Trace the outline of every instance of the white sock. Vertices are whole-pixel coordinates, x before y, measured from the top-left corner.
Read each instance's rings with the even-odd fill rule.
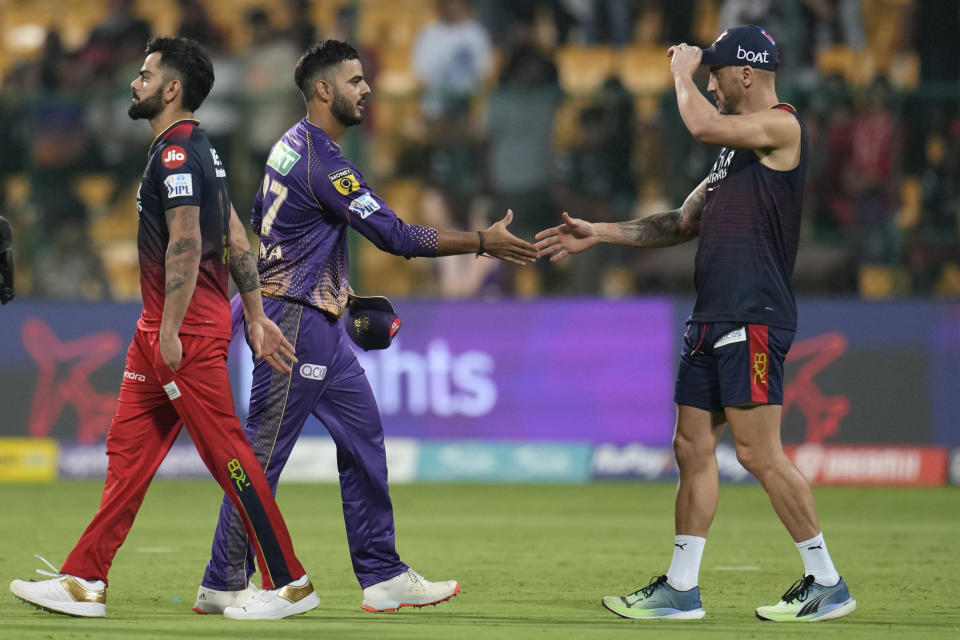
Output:
[[[307,584],[308,578],[305,573],[302,577],[289,583],[290,586],[298,587],[303,586]],[[279,589],[280,587],[274,587]]]
[[[687,535],[676,535],[672,562],[667,574],[667,581],[670,586],[678,591],[687,591],[697,586],[699,571],[705,543],[705,538]]]
[[[825,586],[834,586],[839,582],[840,577],[834,566],[825,544],[822,532],[812,539],[796,543],[804,564],[805,575],[813,575],[816,583]]]

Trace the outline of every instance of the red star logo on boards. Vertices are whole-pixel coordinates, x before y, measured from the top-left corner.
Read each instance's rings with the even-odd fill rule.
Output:
[[[48,325],[38,318],[30,318],[23,323],[21,334],[24,347],[38,365],[37,382],[29,416],[28,431],[32,437],[48,437],[66,407],[71,406],[77,415],[77,440],[82,443],[94,442],[108,430],[116,406],[117,392],[101,393],[93,389],[88,376],[99,369],[119,352],[123,344],[117,332],[105,331],[62,343]]]

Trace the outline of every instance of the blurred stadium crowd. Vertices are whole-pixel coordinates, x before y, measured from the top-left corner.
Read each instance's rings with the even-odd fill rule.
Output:
[[[727,25],[761,23],[777,40],[784,57],[777,83],[781,99],[797,105],[813,136],[804,232],[796,276],[797,293],[865,296],[960,296],[960,187],[960,0],[273,0],[0,0],[0,143],[0,212],[15,225],[19,296],[50,299],[131,300],[138,297],[135,195],[151,137],[147,126],[127,119],[130,91],[149,35],[187,35],[200,41],[212,54],[217,78],[213,92],[197,115],[225,160],[238,212],[249,211],[270,145],[305,113],[292,79],[298,54],[319,38],[346,38],[358,47],[375,95],[366,121],[346,136],[345,149],[374,189],[407,221],[447,228],[482,228],[512,207],[517,217],[513,230],[524,237],[558,222],[561,210],[592,220],[620,220],[674,208],[705,175],[717,151],[692,141],[677,113],[665,47],[681,41],[708,46]],[[404,261],[354,238],[352,281],[357,291],[413,297],[481,297],[569,294],[616,296],[651,293],[692,294],[693,244],[662,251],[609,250],[521,270],[464,255],[435,261]]]

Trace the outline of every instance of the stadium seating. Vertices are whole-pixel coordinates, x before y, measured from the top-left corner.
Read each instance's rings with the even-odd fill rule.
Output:
[[[559,48],[556,53],[556,58],[561,86],[565,92],[571,95],[581,95],[595,92],[610,75],[614,73],[616,66],[616,55],[612,48],[604,46],[594,46],[590,47],[570,44]]]

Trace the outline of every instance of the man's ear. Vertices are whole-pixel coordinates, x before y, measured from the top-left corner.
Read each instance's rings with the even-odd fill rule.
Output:
[[[747,87],[751,86],[755,82],[756,78],[753,68],[749,66],[743,66],[740,73],[741,77],[741,82],[742,86]]]
[[[316,92],[321,101],[328,102],[332,100],[333,96],[332,87],[329,81],[323,78],[319,78],[315,85]]]
[[[176,100],[178,96],[180,96],[182,92],[182,85],[179,79],[175,77],[173,77],[165,82],[163,93],[163,98],[165,103],[170,103]]]

